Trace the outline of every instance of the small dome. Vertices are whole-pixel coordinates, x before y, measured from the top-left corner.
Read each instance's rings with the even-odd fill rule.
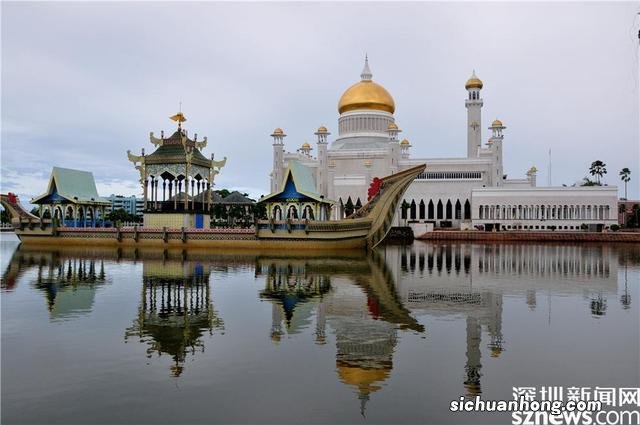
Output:
[[[301,147],[302,150],[310,150],[311,148],[310,144],[306,142],[304,142]]]
[[[532,166],[528,171],[529,174],[532,174],[537,173],[538,170],[537,169],[535,166]]]
[[[272,136],[280,136],[284,135],[284,131],[280,128],[279,127],[275,129],[274,130]]]
[[[496,119],[492,122],[491,127],[494,128],[503,127],[503,123],[498,119]]]
[[[400,142],[401,147],[402,146],[411,146],[409,141],[406,138],[404,139]]]
[[[465,85],[466,90],[473,88],[482,89],[483,87],[483,83],[476,75],[474,70],[472,74],[472,75],[467,81]]]
[[[326,127],[324,126],[320,126],[317,131],[316,133],[320,134],[324,134],[328,133],[328,131]]]
[[[394,122],[390,122],[388,126],[388,130],[398,130],[398,126]]]

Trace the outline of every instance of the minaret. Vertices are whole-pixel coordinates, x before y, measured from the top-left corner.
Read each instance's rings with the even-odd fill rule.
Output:
[[[492,131],[492,135],[489,140],[489,144],[493,153],[493,159],[494,163],[493,166],[494,174],[490,180],[493,186],[497,186],[499,187],[503,185],[503,176],[504,172],[503,167],[503,152],[502,148],[503,144],[503,130],[506,128],[499,119],[495,119],[488,129]]]
[[[481,109],[483,105],[483,102],[480,96],[480,90],[482,89],[483,85],[482,81],[475,75],[475,71],[473,71],[472,75],[466,83],[465,86],[468,92],[468,98],[465,102],[465,105],[468,111],[468,141],[467,158],[473,158],[477,157],[479,149],[481,145]]]
[[[410,155],[409,153],[409,149],[411,146],[410,142],[405,137],[400,143],[401,151],[401,155],[402,159],[409,159]]]
[[[320,194],[328,198],[328,153],[327,155],[328,137],[330,134],[325,126],[320,126],[315,133],[317,137],[317,149],[319,166],[317,170],[317,188]]]
[[[464,382],[464,386],[466,390],[466,396],[471,399],[481,394],[481,353],[480,349],[481,335],[481,327],[477,318],[469,315],[466,321],[466,338],[467,346],[466,355],[467,361],[465,366],[466,378]]]
[[[529,181],[531,185],[531,187],[536,187],[537,185],[537,168],[533,165],[527,172],[527,178]]]
[[[400,145],[398,139],[398,135],[401,131],[395,122],[390,122],[388,125],[387,130],[389,137],[389,142],[388,147],[389,153],[387,162],[388,162],[387,166],[391,173],[395,173],[398,168],[398,162],[401,156],[400,151],[401,153]]]
[[[273,170],[271,176],[271,191],[272,193],[277,191],[282,183],[283,175],[283,167],[284,163],[283,159],[284,153],[283,140],[286,135],[281,128],[276,128],[271,135],[273,138]]]

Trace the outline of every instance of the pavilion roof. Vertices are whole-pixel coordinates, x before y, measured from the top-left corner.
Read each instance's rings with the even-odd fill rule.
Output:
[[[80,204],[81,203],[94,203],[110,205],[110,201],[98,195],[97,190],[92,172],[58,167],[53,167],[46,192],[30,201],[35,204],[47,202],[52,195],[58,195],[58,199],[63,198],[72,203]]]
[[[290,179],[295,187],[296,192],[318,202],[329,203],[334,203],[316,192],[316,186],[312,171],[310,168],[295,160],[291,160],[285,174],[279,190],[270,194],[258,201],[263,202],[282,196],[287,186]]]
[[[169,138],[163,139],[163,143],[152,153],[146,156],[146,163],[163,162],[173,159],[184,161],[186,154],[185,146],[192,148],[193,158],[197,161],[195,163],[205,161],[201,165],[210,166],[209,159],[206,158],[196,146],[196,142],[187,137],[186,131],[182,130],[176,130]],[[182,143],[182,135],[186,138],[185,144]]]
[[[243,195],[237,191],[232,192],[224,198],[217,192],[213,191],[212,196],[212,202],[215,204],[253,204],[256,202],[251,199]],[[207,199],[207,191],[204,191],[199,194],[195,196],[195,201],[202,202]]]

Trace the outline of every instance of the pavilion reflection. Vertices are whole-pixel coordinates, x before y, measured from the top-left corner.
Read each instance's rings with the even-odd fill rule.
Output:
[[[280,343],[283,335],[298,333],[315,322],[314,339],[316,344],[326,344],[328,327],[333,331],[336,347],[336,372],[341,382],[354,388],[360,401],[362,415],[371,394],[381,389],[391,373],[393,366],[393,354],[398,342],[398,330],[405,329],[423,333],[424,328],[398,300],[391,274],[386,269],[386,265],[380,256],[363,254],[347,259],[341,257],[331,258],[259,258],[256,267],[256,276],[265,276],[265,289],[260,292],[260,297],[272,302],[272,322],[270,337],[276,343]]]
[[[170,369],[172,376],[179,377],[183,371],[186,360],[189,355],[193,356],[198,352],[204,352],[205,347],[202,338],[205,333],[213,335],[214,331],[224,331],[224,324],[212,305],[209,282],[210,278],[209,266],[199,261],[186,259],[184,253],[178,258],[170,258],[165,251],[161,259],[146,258],[143,264],[141,299],[137,317],[132,326],[125,331],[125,342],[132,338],[137,338],[140,342],[148,345],[147,354],[150,358],[155,352],[159,356],[166,354],[172,358],[173,364]]]
[[[45,295],[49,316],[52,321],[63,320],[92,312],[97,288],[108,281],[105,271],[104,259],[89,252],[82,256],[78,256],[73,253],[57,250],[32,250],[19,246],[14,252],[2,278],[2,290],[13,290],[19,280],[31,270],[35,270],[35,276],[31,282],[34,287]]]

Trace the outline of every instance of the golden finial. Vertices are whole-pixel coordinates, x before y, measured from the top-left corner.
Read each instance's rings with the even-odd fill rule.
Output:
[[[178,127],[180,130],[181,126],[181,123],[187,120],[185,116],[181,111],[181,103],[183,102],[179,102],[179,112],[174,115],[169,117],[171,120],[179,122],[178,123]]]

